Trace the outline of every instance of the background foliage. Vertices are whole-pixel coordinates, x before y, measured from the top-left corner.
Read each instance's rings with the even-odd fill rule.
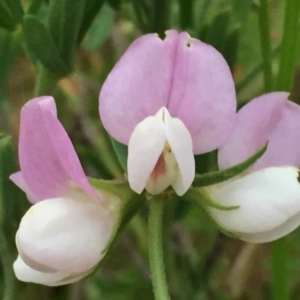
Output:
[[[223,54],[229,65],[235,80],[239,107],[263,92],[277,89],[291,91],[293,72],[300,60],[299,24],[293,28],[283,20],[289,4],[292,8],[288,13],[288,20],[299,19],[300,1],[296,0],[253,1],[249,0],[151,0],[0,0],[0,256],[2,264],[0,268],[0,299],[9,300],[57,299],[62,300],[108,300],[153,299],[148,263],[146,207],[131,221],[127,229],[120,237],[113,250],[94,276],[73,285],[53,288],[19,282],[15,279],[12,269],[12,263],[17,254],[14,238],[20,219],[29,206],[26,196],[7,179],[10,174],[18,170],[17,145],[20,109],[25,102],[37,95],[53,95],[56,99],[59,117],[67,130],[73,142],[87,173],[92,176],[108,179],[120,177],[123,171],[114,152],[112,143],[101,125],[98,113],[98,95],[102,84],[110,70],[134,38],[146,32],[157,32],[163,37],[165,29],[172,28],[189,31],[190,35],[214,46]],[[201,209],[174,199],[169,204],[165,218],[166,226],[166,239],[173,240],[165,256],[172,299],[185,300],[224,299],[271,299],[272,289],[270,244],[259,245],[247,244],[224,236]],[[288,285],[289,299],[299,299],[300,287],[300,229],[287,236],[287,271],[282,274]],[[198,173],[216,169],[215,153],[196,156]],[[293,89],[293,101],[300,103],[298,74]],[[289,34],[282,35],[287,25]]]

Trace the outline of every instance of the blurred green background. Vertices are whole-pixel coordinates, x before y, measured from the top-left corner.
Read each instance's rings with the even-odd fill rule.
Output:
[[[54,288],[19,282],[15,279],[12,269],[12,263],[17,255],[14,238],[20,219],[29,207],[25,195],[9,181],[8,176],[18,170],[17,151],[20,108],[36,95],[53,95],[56,100],[59,118],[69,134],[88,175],[108,179],[122,176],[123,172],[113,151],[111,143],[100,122],[98,111],[98,97],[103,81],[118,59],[134,39],[145,32],[158,32],[161,36],[168,27],[188,31],[190,35],[212,45],[222,53],[230,66],[236,85],[238,103],[240,107],[266,90],[275,90],[276,80],[268,87],[264,86],[263,71],[263,57],[261,47],[262,28],[267,24],[270,30],[270,49],[268,56],[273,74],[277,76],[282,45],[283,26],[286,0],[268,0],[269,21],[264,16],[260,18],[260,1],[242,0],[106,0],[0,0],[0,229],[0,299],[9,300],[57,299],[62,300],[149,300],[153,298],[147,254],[147,221],[145,208],[133,219],[95,275],[72,285]],[[241,299],[266,300],[271,298],[270,244],[254,245],[231,239],[219,233],[215,225],[201,209],[174,199],[168,206],[166,220],[170,225],[166,237],[172,241],[165,256],[172,300]],[[287,279],[290,299],[300,300],[300,229],[288,235],[288,262]],[[216,169],[215,152],[196,157],[198,173]],[[296,39],[292,36],[297,57],[289,57],[294,71],[300,60],[299,26]],[[287,91],[291,90],[293,72],[289,72],[289,78]],[[295,96],[300,82],[294,85]]]

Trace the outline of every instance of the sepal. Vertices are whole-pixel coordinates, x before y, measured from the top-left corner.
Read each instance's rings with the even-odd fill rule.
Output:
[[[267,149],[267,145],[264,146],[264,147],[259,150],[253,155],[249,158],[241,163],[225,169],[208,173],[202,174],[196,174],[193,182],[193,186],[196,187],[201,187],[208,186],[226,181],[242,173],[252,166],[266,151]]]
[[[198,205],[202,206],[203,208],[210,207],[221,210],[226,211],[237,209],[241,206],[238,205],[234,206],[223,206],[212,200],[207,193],[203,190],[194,188],[190,188],[187,193],[183,196],[183,199],[195,204]]]

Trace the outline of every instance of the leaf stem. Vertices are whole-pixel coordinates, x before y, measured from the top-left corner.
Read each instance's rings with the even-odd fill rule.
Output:
[[[287,245],[286,238],[281,238],[281,239],[274,241],[271,246],[272,262],[272,300],[289,300],[288,285],[288,278],[287,263],[288,259],[287,254]]]
[[[284,25],[282,41],[282,45],[280,55],[279,67],[277,85],[277,89],[280,90],[290,91],[292,81],[293,71],[295,66],[297,51],[297,44],[299,41],[299,34],[298,32],[299,28],[300,4],[300,0],[286,0],[285,12]]]
[[[162,234],[163,220],[164,204],[164,199],[157,197],[155,197],[149,200],[149,242],[149,257],[151,273],[154,294],[155,296],[155,300],[169,300],[171,299],[169,295],[164,262],[163,253],[163,238]]]
[[[265,91],[269,93],[272,89],[273,78],[272,71],[272,60],[271,49],[270,34],[269,7],[268,0],[261,0],[258,15],[259,19],[260,33],[260,39],[263,61],[263,69],[264,75]]]

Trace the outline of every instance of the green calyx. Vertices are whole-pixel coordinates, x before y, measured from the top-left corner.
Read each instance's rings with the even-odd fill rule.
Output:
[[[193,187],[201,187],[208,186],[222,182],[230,179],[244,172],[245,171],[255,163],[265,152],[267,148],[267,144],[265,146],[252,155],[251,157],[239,164],[235,165],[232,167],[221,170],[203,174],[196,174],[193,183]]]

